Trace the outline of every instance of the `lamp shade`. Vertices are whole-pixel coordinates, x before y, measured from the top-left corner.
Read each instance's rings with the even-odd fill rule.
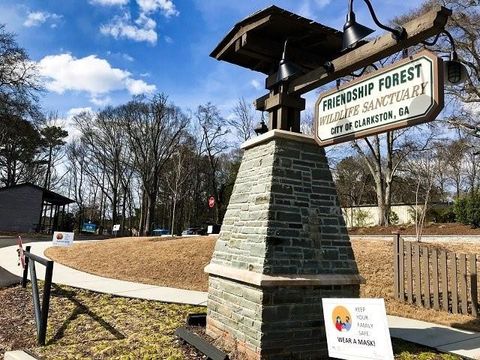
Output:
[[[467,70],[464,64],[458,61],[458,57],[457,52],[453,51],[450,56],[450,60],[444,62],[444,69],[445,79],[448,85],[457,85],[463,83],[467,80],[468,74]]]
[[[287,80],[295,75],[300,73],[302,71],[297,65],[290,61],[285,59],[282,59],[279,64],[276,80],[276,83],[282,82]]]
[[[260,135],[265,133],[269,131],[268,127],[267,126],[263,120],[254,128],[254,133],[255,131],[256,135]]]
[[[344,26],[343,41],[342,51],[352,48],[357,44],[357,42],[374,32],[375,31],[367,27],[356,22],[355,14],[352,12],[347,15],[346,22]]]

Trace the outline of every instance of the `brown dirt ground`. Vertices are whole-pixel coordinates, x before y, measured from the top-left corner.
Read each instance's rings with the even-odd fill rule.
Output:
[[[457,223],[432,223],[425,225],[423,231],[423,235],[480,235],[480,228],[473,228],[469,226]],[[349,228],[349,235],[390,235],[394,232],[399,232],[403,235],[416,235],[415,225],[393,225],[384,227],[380,226],[365,227],[359,228]]]
[[[208,277],[203,270],[210,260],[216,239],[215,237],[178,238],[180,239],[131,238],[118,239],[92,243],[75,244],[72,248],[51,248],[47,250],[46,255],[58,262],[80,270],[103,276],[157,285],[204,291],[208,289]],[[469,316],[448,314],[444,312],[421,308],[393,300],[393,262],[392,243],[388,241],[379,241],[355,240],[352,244],[360,273],[366,280],[366,284],[361,286],[361,296],[384,298],[388,314],[430,321],[437,323],[476,331],[480,331],[480,320]],[[435,245],[435,246],[462,253],[471,253],[480,254],[480,244],[452,244]]]
[[[121,238],[97,242],[79,243],[69,248],[51,248],[46,251],[46,255],[54,260],[79,270],[94,274],[123,280],[134,281],[149,284],[203,291],[207,290],[208,275],[202,269],[209,263],[213,250],[216,238],[208,237],[194,237],[174,239],[168,238],[146,238]]]

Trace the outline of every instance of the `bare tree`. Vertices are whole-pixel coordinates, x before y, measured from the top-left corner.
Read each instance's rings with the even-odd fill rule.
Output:
[[[143,189],[142,202],[143,215],[140,224],[140,233],[149,234],[153,230],[157,197],[159,190],[159,180],[169,159],[176,151],[182,135],[188,124],[188,119],[177,107],[168,104],[166,95],[160,94],[149,100],[138,98],[121,107],[126,131],[133,159],[132,164],[141,180]]]
[[[244,98],[240,98],[237,103],[233,109],[233,117],[227,120],[227,124],[231,126],[235,131],[237,137],[240,143],[248,140],[252,137],[255,124],[255,113],[253,109],[253,106],[247,103]]]
[[[31,114],[37,116],[38,110],[36,103],[38,99],[37,94],[42,88],[38,74],[36,63],[30,60],[25,50],[18,45],[13,34],[6,31],[5,25],[0,24],[0,113]]]
[[[435,139],[436,133],[433,125],[425,125],[422,127],[418,127],[388,132],[381,136],[377,135],[363,139],[361,145],[361,141],[355,141],[351,144],[358,154],[362,156],[369,169],[374,181],[377,198],[378,216],[379,220],[378,225],[382,226],[389,224],[389,216],[391,207],[392,193],[392,185],[394,177],[400,166],[412,153],[424,150]],[[419,134],[415,134],[416,129],[421,129]],[[382,147],[381,141],[382,138],[386,141]]]
[[[230,131],[222,125],[226,122],[220,115],[216,106],[208,102],[206,105],[200,105],[195,114],[200,130],[200,139],[199,144],[200,154],[207,156],[210,173],[210,188],[216,200],[215,213],[215,222],[219,223],[220,220],[219,215],[224,205],[223,201],[220,197],[220,184],[218,180],[220,165],[220,154],[224,153],[229,147],[229,145],[226,140],[226,136]]]

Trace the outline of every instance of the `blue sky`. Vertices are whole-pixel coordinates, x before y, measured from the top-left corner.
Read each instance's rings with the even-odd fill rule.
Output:
[[[224,116],[228,116],[236,102],[241,96],[250,102],[265,93],[263,87],[264,75],[229,64],[219,62],[209,57],[210,52],[234,24],[254,12],[273,4],[338,29],[342,29],[348,0],[286,0],[280,1],[182,0],[0,0],[0,23],[6,24],[7,31],[16,33],[18,42],[39,65],[48,91],[40,100],[45,111],[57,111],[62,118],[84,108],[96,109],[108,104],[115,105],[128,101],[132,95],[143,93],[165,92],[172,102],[186,110],[193,110],[199,105],[210,101],[220,108]],[[379,18],[385,21],[414,9],[419,4],[419,0],[373,0]],[[364,3],[357,0],[355,4],[358,21],[375,29]],[[306,97],[309,108],[317,96],[314,92]],[[378,30],[374,35],[382,34]]]

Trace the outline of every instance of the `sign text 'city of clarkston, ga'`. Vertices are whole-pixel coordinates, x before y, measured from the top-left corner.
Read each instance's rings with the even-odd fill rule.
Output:
[[[428,121],[433,120],[443,107],[443,83],[440,71],[441,59],[430,53],[425,51],[415,56],[402,60],[386,68],[374,72],[333,91],[320,95],[315,107],[315,136],[320,145],[328,145],[404,127]]]

